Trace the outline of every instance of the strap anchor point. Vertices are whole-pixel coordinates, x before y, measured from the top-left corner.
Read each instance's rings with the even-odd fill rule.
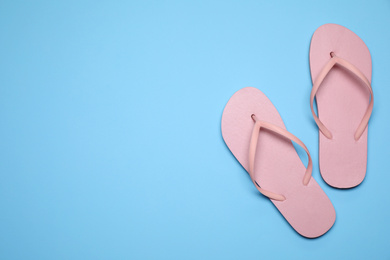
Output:
[[[255,114],[252,114],[251,117],[254,122],[256,122],[256,118]]]

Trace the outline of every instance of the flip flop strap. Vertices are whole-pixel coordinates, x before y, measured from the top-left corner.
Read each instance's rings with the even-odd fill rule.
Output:
[[[369,81],[359,69],[349,62],[341,58],[334,55],[334,53],[331,53],[331,58],[323,68],[317,77],[313,85],[310,98],[310,104],[313,117],[320,130],[328,139],[332,139],[332,134],[324,124],[320,120],[315,113],[313,108],[313,104],[314,98],[319,88],[323,81],[330,71],[336,64],[340,65],[345,68],[351,72],[355,75],[363,82],[370,92],[371,99],[367,109],[355,133],[354,137],[356,141],[360,138],[368,124],[373,108],[374,100],[373,92]]]
[[[286,130],[270,123],[262,121],[258,121],[255,115],[252,115],[252,118],[255,122],[252,133],[250,142],[249,151],[249,174],[253,182],[260,193],[269,198],[274,200],[283,201],[287,198],[282,195],[262,189],[255,179],[254,173],[254,169],[255,157],[260,129],[263,128],[267,129],[281,136],[291,140],[300,145],[307,153],[309,162],[303,179],[303,185],[307,185],[310,181],[312,170],[312,162],[310,154],[306,146],[295,136]]]

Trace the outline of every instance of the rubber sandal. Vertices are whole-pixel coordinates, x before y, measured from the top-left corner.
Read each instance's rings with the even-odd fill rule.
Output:
[[[335,24],[325,24],[318,28],[313,35],[310,47],[310,67],[313,84],[310,99],[311,110],[314,118],[319,128],[319,163],[321,175],[326,183],[337,188],[350,188],[359,185],[365,177],[367,162],[367,140],[368,122],[372,112],[374,100],[371,84],[371,73],[372,69],[370,52],[364,42],[354,33],[345,27]],[[318,117],[315,113],[313,107],[314,96],[316,98]]]
[[[304,144],[296,137],[287,131],[279,113],[267,97],[259,90],[251,87],[247,87],[240,90],[233,95],[228,102],[223,112],[221,126],[223,139],[230,150],[243,167],[247,170],[252,181],[259,192],[268,197],[288,222],[300,235],[310,238],[321,236],[331,228],[335,221],[335,210],[330,200],[311,175],[312,169],[312,162],[309,152]],[[307,170],[300,159],[293,145],[291,140],[298,144],[306,151],[309,160]]]

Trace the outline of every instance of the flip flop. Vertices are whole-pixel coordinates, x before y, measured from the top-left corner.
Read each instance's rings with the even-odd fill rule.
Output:
[[[360,184],[365,179],[367,160],[367,140],[368,122],[372,112],[374,100],[371,84],[371,73],[372,69],[370,52],[364,42],[354,33],[345,27],[335,24],[325,24],[318,28],[313,35],[310,47],[310,66],[313,85],[310,98],[311,111],[319,129],[319,163],[321,175],[328,185],[338,188],[351,188]],[[313,107],[314,96],[317,102],[318,118],[315,113]]]
[[[240,90],[233,95],[228,102],[223,112],[221,126],[223,139],[230,150],[243,167],[247,170],[252,181],[259,192],[268,197],[288,222],[300,235],[310,238],[321,236],[331,228],[335,221],[335,210],[330,200],[311,175],[312,169],[312,162],[309,152],[304,144],[296,137],[286,130],[285,126],[278,112],[271,102],[259,89],[248,87]],[[293,145],[291,140],[301,146],[306,152],[309,160],[307,170],[300,159]]]

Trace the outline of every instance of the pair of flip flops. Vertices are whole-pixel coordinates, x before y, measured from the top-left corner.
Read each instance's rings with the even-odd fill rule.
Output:
[[[304,237],[314,238],[323,235],[334,225],[336,215],[335,210],[330,200],[312,176],[312,161],[309,151],[301,141],[287,130],[277,110],[266,96],[256,88],[248,87],[240,90],[231,97],[224,110],[221,125],[223,139],[235,157],[248,172],[252,181],[259,192],[268,197],[294,229]],[[328,185],[338,188],[351,188],[360,184],[365,177],[367,161],[367,126],[373,107],[373,93],[371,87],[371,56],[365,43],[354,33],[345,27],[334,24],[325,24],[317,29],[312,38],[310,48],[310,67],[313,85],[310,97],[311,112],[319,128],[319,163],[321,175]],[[302,163],[291,141],[301,146],[308,154],[308,164],[306,168]],[[318,116],[314,113],[313,104],[316,97]]]

